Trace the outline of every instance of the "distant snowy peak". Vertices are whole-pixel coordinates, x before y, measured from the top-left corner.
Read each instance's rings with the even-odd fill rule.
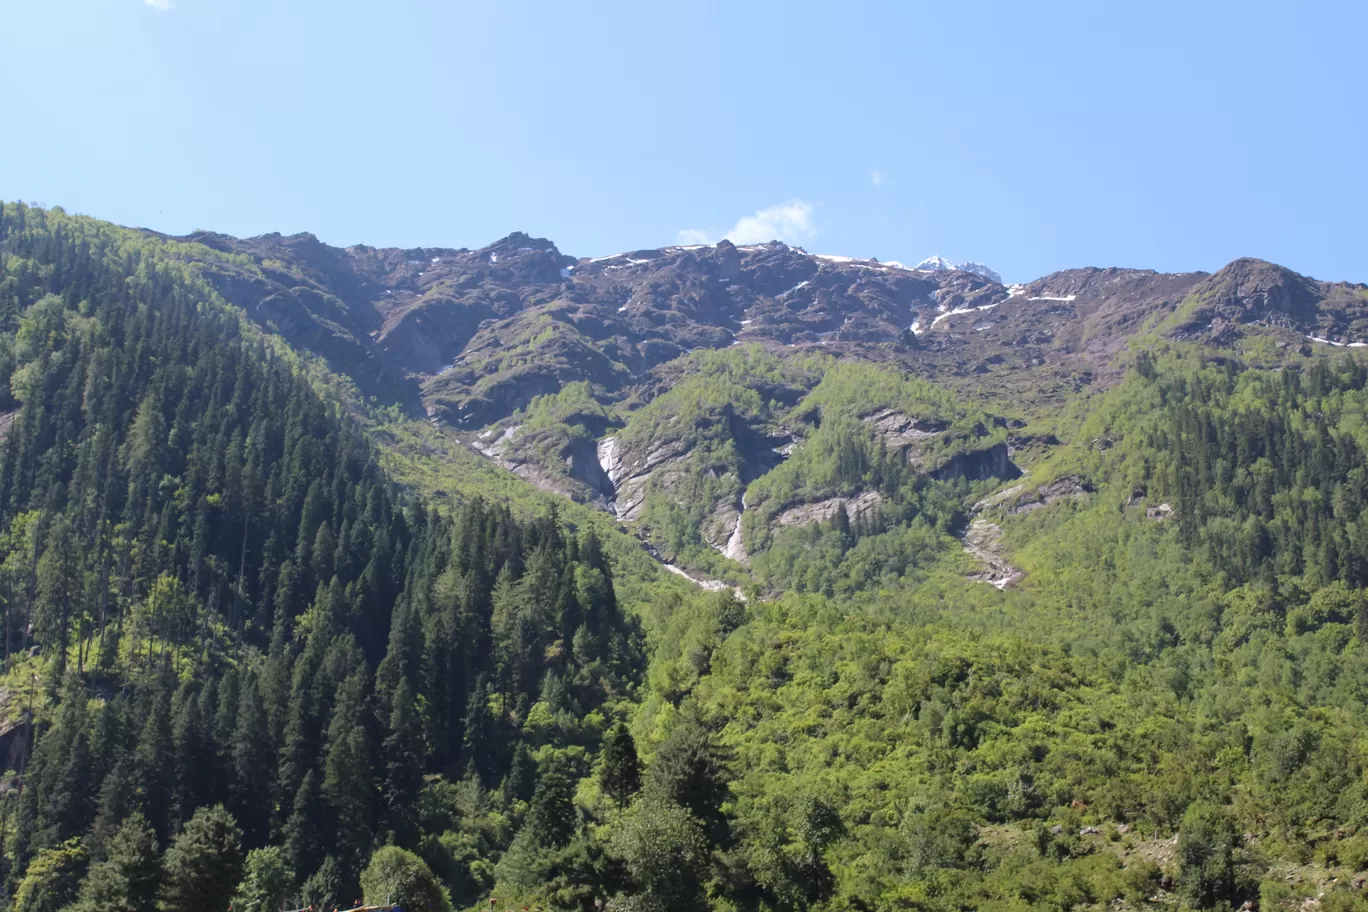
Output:
[[[1001,285],[1002,279],[998,273],[984,265],[972,262],[954,263],[940,256],[936,255],[927,258],[917,264],[913,269],[936,272],[955,270],[970,272],[979,275]]]
[[[949,271],[957,268],[955,264],[944,258],[937,255],[926,258],[912,267],[917,270],[938,272],[943,271]]]
[[[959,264],[956,268],[979,275],[997,284],[1002,284],[1002,278],[998,273],[983,264],[967,261]]]

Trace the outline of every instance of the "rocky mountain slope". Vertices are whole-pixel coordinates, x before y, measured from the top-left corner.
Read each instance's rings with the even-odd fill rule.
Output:
[[[937,256],[913,266],[815,254],[785,244],[678,246],[579,260],[561,253],[552,242],[516,233],[478,250],[334,248],[307,234],[241,239],[203,232],[186,238],[224,254],[203,264],[207,276],[225,296],[296,345],[335,363],[370,395],[417,405],[452,425],[473,430],[489,425],[572,380],[589,380],[600,399],[624,399],[657,367],[692,351],[752,342],[772,347],[829,349],[939,375],[990,370],[1000,364],[1096,370],[1153,316],[1170,318],[1169,332],[1181,336],[1251,324],[1272,326],[1346,345],[1368,335],[1368,293],[1363,286],[1319,282],[1259,260],[1239,259],[1214,275],[1089,268],[1055,273],[1024,285],[1003,285],[992,271],[973,263],[955,267]]]
[[[763,480],[821,438],[824,419],[840,417],[859,454],[822,456],[865,463],[887,451],[927,478],[1010,479],[1051,445],[1031,420],[1120,377],[1127,344],[1137,336],[1231,346],[1256,335],[1291,353],[1313,345],[1354,346],[1368,338],[1368,287],[1316,281],[1263,261],[1242,258],[1213,274],[1094,267],[1061,271],[1026,284],[1006,285],[987,267],[932,257],[914,266],[813,253],[783,243],[666,247],[584,260],[565,255],[550,241],[516,233],[478,250],[335,248],[308,234],[240,239],[202,232],[180,240],[204,246],[182,248],[219,292],[299,350],[313,352],[379,404],[395,405],[457,431],[477,451],[537,485],[609,511],[674,557],[707,564],[707,553],[740,562],[785,526],[830,520],[838,507],[882,516],[891,508],[869,482],[804,479],[768,496],[762,519],[742,520],[766,499]],[[934,379],[940,398],[917,394],[925,409],[908,410],[901,377]],[[843,374],[852,363],[872,367],[872,375]],[[845,384],[838,397],[821,392]]]

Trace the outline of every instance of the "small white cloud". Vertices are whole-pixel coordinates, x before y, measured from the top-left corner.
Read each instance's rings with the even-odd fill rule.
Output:
[[[814,209],[811,203],[796,199],[760,210],[753,214],[740,218],[731,229],[723,233],[722,237],[736,244],[752,244],[778,240],[788,243],[803,243],[815,237],[818,232],[814,219]],[[679,244],[711,243],[711,232],[696,229],[683,229],[678,234]]]
[[[886,175],[882,172],[877,170],[872,172],[871,179],[874,186],[877,187],[882,186],[886,179]]]
[[[684,229],[677,232],[677,243],[681,245],[711,245],[712,241],[708,233],[704,231],[696,229]]]
[[[172,0],[143,0],[144,5],[148,6],[160,11],[166,11],[172,9]]]

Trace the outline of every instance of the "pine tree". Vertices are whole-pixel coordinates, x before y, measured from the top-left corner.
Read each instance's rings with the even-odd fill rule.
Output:
[[[209,724],[200,713],[202,705],[191,682],[186,681],[173,699],[172,737],[176,787],[173,803],[177,819],[187,819],[197,807],[208,803],[216,779],[218,758]]]
[[[369,847],[374,808],[373,768],[366,705],[366,684],[368,676],[363,668],[348,677],[339,694],[328,732],[328,741],[321,790],[336,837],[340,860],[359,866]]]
[[[172,831],[172,798],[174,791],[174,757],[169,712],[170,698],[165,677],[159,676],[154,691],[150,696],[150,704],[134,756],[135,791],[137,804],[162,839]]]
[[[263,774],[271,768],[273,754],[265,711],[260,698],[256,676],[248,675],[241,686],[237,718],[231,743],[232,783],[230,791],[232,812],[242,828],[245,845],[255,847],[265,844],[269,833],[271,806],[271,778]]]
[[[599,776],[603,789],[617,804],[619,808],[625,808],[632,798],[641,787],[641,767],[634,740],[625,723],[619,723],[610,734],[604,745]]]
[[[81,888],[80,897],[71,912],[155,912],[161,875],[161,860],[155,832],[141,814],[134,814],[127,818],[107,844],[105,860],[92,867]]]
[[[535,791],[537,782],[536,763],[524,742],[520,741],[514,750],[508,773],[505,777],[502,787],[505,800],[526,802],[530,801]]]
[[[488,785],[498,781],[493,777],[498,764],[494,741],[495,721],[489,708],[489,689],[482,678],[473,689],[466,710],[464,738],[464,754],[477,772],[483,784]]]
[[[230,813],[222,805],[211,808],[202,808],[194,814],[168,849],[164,861],[164,876],[159,905],[162,912],[201,912],[205,909],[226,909],[242,876],[241,832]]]
[[[349,885],[336,857],[327,856],[316,871],[307,878],[301,886],[299,899],[300,905],[317,910],[333,910],[355,897],[357,892],[354,879]]]
[[[383,825],[400,845],[416,841],[417,827],[414,815],[422,783],[424,753],[421,727],[414,705],[414,697],[407,678],[402,678],[393,695],[388,734],[383,744],[385,772],[383,799],[385,805]]]
[[[673,803],[687,810],[705,826],[710,840],[717,845],[726,846],[729,841],[728,823],[722,807],[729,794],[725,760],[707,731],[696,721],[685,719],[679,723],[660,746],[651,765],[645,790],[648,798],[656,801]]]
[[[525,827],[536,845],[547,847],[557,847],[567,844],[576,829],[577,816],[573,801],[575,783],[562,762],[554,762],[539,776],[535,792],[531,802]]]
[[[308,770],[293,800],[291,811],[283,826],[280,840],[284,846],[286,862],[293,871],[312,870],[321,860],[323,849],[318,827],[324,814],[317,776],[313,770]]]
[[[75,531],[64,516],[54,522],[49,531],[47,543],[37,568],[37,598],[34,604],[32,622],[34,633],[58,670],[64,670],[71,622],[82,595],[83,586],[79,548]]]

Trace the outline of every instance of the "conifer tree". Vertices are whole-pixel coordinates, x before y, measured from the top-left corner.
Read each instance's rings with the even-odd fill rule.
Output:
[[[537,781],[536,763],[524,742],[520,741],[514,750],[508,773],[505,777],[502,788],[506,800],[528,802],[535,792]]]
[[[687,810],[705,826],[710,840],[717,845],[726,846],[729,841],[729,826],[722,807],[729,794],[724,758],[708,732],[696,721],[686,718],[680,722],[661,745],[652,761],[645,790],[647,797],[655,801],[673,803]]]
[[[167,850],[164,861],[164,874],[159,906],[161,912],[199,912],[204,909],[226,909],[242,876],[243,861],[240,830],[229,812],[220,805],[212,808],[202,808],[192,816]]]
[[[566,844],[575,831],[577,816],[573,801],[575,783],[562,762],[555,761],[538,777],[537,786],[530,805],[525,828],[529,830],[536,845],[548,847],[558,847]]]
[[[273,755],[266,714],[259,695],[257,677],[248,675],[240,689],[238,714],[231,743],[232,779],[230,808],[242,829],[245,845],[256,847],[264,844],[268,836],[271,808],[271,779],[264,772],[270,769]]]
[[[308,770],[293,800],[290,812],[284,823],[279,839],[284,848],[286,861],[290,868],[296,872],[314,869],[322,860],[322,841],[318,828],[324,814],[317,774],[312,770]]]
[[[105,859],[92,867],[82,885],[79,899],[71,912],[155,912],[161,875],[161,858],[155,832],[141,814],[134,813],[127,818],[107,844]]]
[[[321,791],[330,815],[330,824],[334,831],[340,859],[345,864],[360,865],[369,847],[374,814],[373,761],[367,723],[366,684],[368,677],[364,669],[357,669],[345,682],[339,694],[328,733],[328,742]]]
[[[400,844],[406,844],[416,839],[416,822],[414,814],[422,782],[424,752],[421,727],[414,705],[415,697],[406,678],[401,678],[393,694],[388,734],[383,742],[383,757],[385,776],[382,798],[384,805],[384,825]]]
[[[599,776],[603,789],[617,804],[619,808],[625,808],[641,786],[641,767],[634,740],[625,723],[619,723],[608,736],[604,745]]]

